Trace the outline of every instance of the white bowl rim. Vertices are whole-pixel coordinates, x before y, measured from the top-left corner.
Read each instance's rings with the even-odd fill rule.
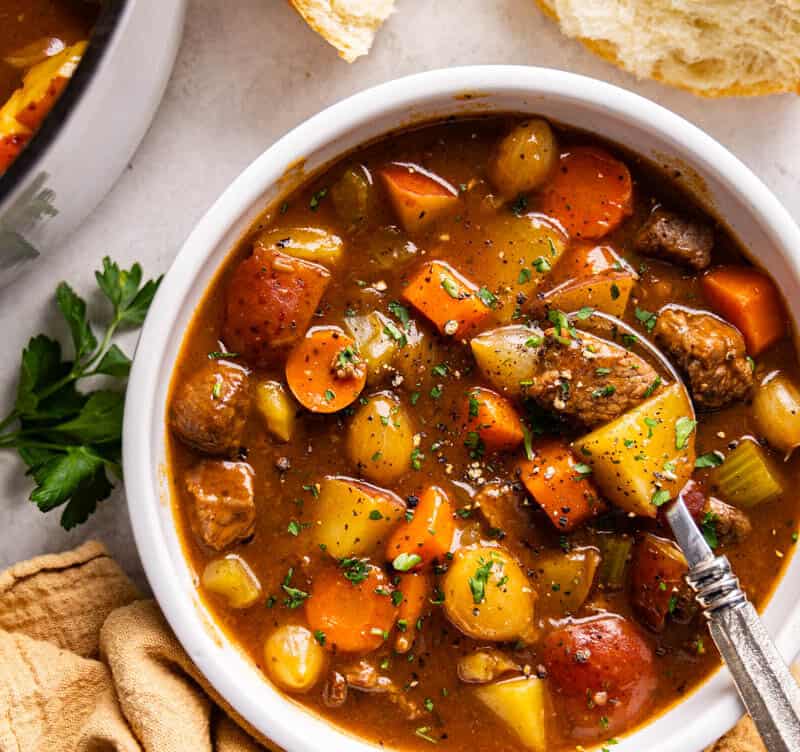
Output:
[[[568,99],[608,112],[644,130],[655,130],[709,172],[714,173],[735,197],[746,196],[753,213],[765,222],[771,238],[796,278],[800,280],[800,259],[792,249],[800,249],[800,229],[770,190],[738,159],[714,139],[678,115],[641,96],[602,81],[564,71],[526,66],[481,65],[435,70],[404,77],[367,89],[331,106],[296,127],[268,149],[238,176],[196,225],[165,276],[143,328],[128,386],[123,435],[123,456],[128,504],[135,540],[148,579],[164,615],[188,654],[216,691],[253,727],[289,752],[313,752],[335,740],[350,752],[366,752],[380,749],[342,732],[311,714],[303,714],[303,724],[295,724],[245,691],[235,670],[212,657],[218,639],[211,635],[194,601],[170,575],[172,562],[163,539],[159,514],[162,501],[153,466],[155,435],[152,424],[155,407],[163,434],[164,405],[155,403],[158,373],[172,326],[197,274],[237,219],[259,199],[264,189],[280,180],[287,166],[389,110],[401,107],[411,108],[429,99],[488,92]],[[658,726],[661,733],[648,740],[650,752],[702,750],[730,728],[743,712],[728,672],[724,668],[676,706],[692,705],[703,710],[687,724],[660,725],[674,710],[623,738],[615,749],[624,752],[640,749],[643,732]],[[774,636],[779,650],[788,661],[800,650],[800,604],[796,605]]]

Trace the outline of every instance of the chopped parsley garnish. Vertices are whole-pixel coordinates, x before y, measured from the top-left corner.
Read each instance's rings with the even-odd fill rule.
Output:
[[[417,404],[418,401],[421,395],[421,393],[417,391],[414,391],[410,396],[410,403],[412,406]]]
[[[539,336],[533,336],[529,338],[524,343],[526,347],[537,347],[541,346],[543,342],[543,338]]]
[[[438,740],[428,734],[432,730],[427,726],[422,726],[415,729],[415,735],[433,744],[438,744]]]
[[[519,273],[518,278],[518,284],[523,285],[531,280],[531,273],[530,269],[526,268],[522,268]]]
[[[527,210],[528,204],[528,200],[526,196],[520,194],[514,201],[510,206],[510,209],[513,214],[518,217],[522,216]]]
[[[603,398],[608,397],[612,395],[616,392],[616,387],[610,384],[593,390],[592,395],[593,398]]]
[[[335,398],[335,393],[330,389],[326,389],[324,393],[324,397],[326,401],[330,402],[334,400]]]
[[[394,341],[398,342],[401,347],[404,347],[407,343],[407,336],[391,321],[387,320],[384,325],[384,333],[391,337]]]
[[[324,646],[326,642],[326,637],[325,633],[321,630],[315,630],[313,634],[316,641],[318,642],[320,646]]]
[[[477,431],[469,431],[464,442],[464,446],[470,450],[469,454],[472,459],[479,459],[485,454],[485,447],[480,435]]]
[[[309,593],[291,586],[291,581],[294,571],[291,567],[285,577],[281,586],[282,589],[287,596],[283,602],[285,606],[291,609],[295,609],[301,606],[309,598]]]
[[[367,560],[354,557],[348,557],[339,560],[339,565],[343,570],[344,577],[355,585],[359,584],[368,578],[370,570],[369,565]]]
[[[299,522],[293,520],[289,522],[287,528],[287,532],[293,536],[297,537],[301,531],[301,526]]]
[[[648,332],[652,332],[655,327],[657,320],[657,314],[638,307],[635,308],[635,316],[638,321],[642,323]]]
[[[430,396],[434,399],[438,399],[442,396],[443,390],[440,385],[436,385],[430,389]]]
[[[478,291],[477,296],[483,304],[485,306],[488,308],[494,308],[497,300],[496,296],[486,287],[482,286]]]
[[[416,447],[411,451],[411,465],[414,470],[420,470],[423,462],[426,456]]]
[[[491,558],[487,561],[481,557],[479,560],[480,564],[476,569],[473,577],[468,578],[469,586],[472,594],[473,602],[477,605],[482,603],[485,599],[485,592],[486,588],[492,568],[493,562]]]
[[[480,404],[477,398],[471,393],[469,396],[469,417],[478,417]]]
[[[599,367],[595,369],[595,375],[600,377],[608,375],[612,372],[612,369],[607,367]]]
[[[724,461],[724,456],[719,452],[710,452],[697,457],[695,461],[695,468],[699,469],[706,468],[712,468],[720,466]]]
[[[383,519],[383,515],[382,514],[379,510],[375,509],[376,510],[371,510],[369,514],[369,519],[371,520],[378,521]]]
[[[544,274],[550,271],[552,267],[548,260],[541,256],[533,260],[532,264],[536,271],[541,274]]]
[[[405,598],[403,594],[400,590],[396,590],[391,593],[391,602],[395,607],[399,607]]]
[[[414,553],[410,554],[406,553],[401,553],[393,560],[392,565],[395,570],[401,572],[408,572],[422,562],[422,559],[420,555]]]
[[[523,436],[524,442],[524,449],[527,460],[532,461],[535,457],[532,447],[532,436],[530,430],[524,425],[522,425]]]
[[[392,301],[388,304],[388,308],[391,314],[395,316],[402,324],[404,328],[407,327],[410,320],[408,309],[397,301]]]
[[[671,498],[670,492],[666,489],[657,489],[653,494],[651,498],[651,502],[654,506],[659,507],[667,503]]]
[[[689,438],[695,429],[697,421],[684,416],[677,419],[675,426],[675,432],[676,436],[675,447],[679,450],[685,449],[688,445]]]
[[[575,477],[575,480],[582,480],[592,474],[593,468],[589,465],[585,463],[577,463],[574,467],[577,474]]]
[[[718,516],[711,512],[706,512],[701,523],[701,531],[710,548],[716,549],[719,543],[716,526]]]
[[[328,192],[328,188],[324,187],[318,191],[313,194],[310,200],[309,204],[309,208],[313,211],[317,210],[321,202],[326,196]]]
[[[644,422],[648,428],[648,433],[647,437],[648,439],[653,437],[653,429],[658,426],[658,421],[650,417],[645,417]]]
[[[222,390],[222,382],[221,378],[216,380],[212,388],[212,392],[211,393],[212,399],[217,399],[221,396]]]
[[[566,337],[575,336],[576,334],[575,330],[565,313],[559,310],[551,309],[548,313],[548,319],[554,326],[559,337],[563,337],[566,331]],[[561,339],[562,344],[568,344],[568,341]]]
[[[212,351],[207,354],[208,359],[214,360],[215,359],[232,359],[239,358],[240,354],[235,352],[219,351]]]
[[[617,300],[620,296],[620,291],[618,285],[613,282],[610,288],[610,293],[612,300]]]
[[[660,376],[657,376],[650,385],[649,385],[644,394],[644,398],[649,398],[661,384],[662,380]]]
[[[449,296],[455,299],[460,299],[461,295],[457,284],[451,277],[443,273],[440,276],[440,282],[442,287]]]
[[[584,306],[577,311],[576,315],[579,320],[586,320],[592,316],[594,312],[594,308],[588,306]]]
[[[447,376],[448,372],[448,368],[446,364],[442,363],[443,364],[438,364],[432,367],[431,372],[435,375],[439,377],[443,377]]]

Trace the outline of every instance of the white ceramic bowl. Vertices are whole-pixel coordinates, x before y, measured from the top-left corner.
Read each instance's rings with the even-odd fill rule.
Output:
[[[479,112],[530,112],[604,136],[652,160],[681,166],[688,186],[701,189],[701,199],[713,208],[781,285],[795,321],[800,321],[800,230],[774,196],[738,159],[707,135],[678,116],[641,97],[602,82],[556,70],[503,66],[482,66],[433,71],[387,83],[354,96],[318,114],[278,141],[236,179],[195,228],[163,281],[144,327],[128,387],[124,432],[124,464],[129,508],[139,552],[156,599],[185,649],[216,690],[254,727],[290,752],[316,752],[321,749],[356,752],[378,749],[341,731],[280,694],[213,625],[199,599],[177,535],[165,480],[165,408],[171,374],[188,322],[216,270],[254,217],[302,178],[360,144],[407,124],[434,117]],[[702,749],[729,728],[743,712],[728,674],[723,670],[673,709],[620,742],[618,752],[694,752]],[[795,555],[763,617],[787,660],[800,650],[800,560]]]

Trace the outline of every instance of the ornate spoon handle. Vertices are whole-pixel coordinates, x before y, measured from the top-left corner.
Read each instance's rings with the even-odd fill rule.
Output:
[[[767,632],[756,611],[743,592],[727,558],[714,556],[680,497],[667,511],[667,517],[689,564],[687,579],[704,611],[712,638],[729,669],[741,698],[769,752],[800,752],[800,690]]]

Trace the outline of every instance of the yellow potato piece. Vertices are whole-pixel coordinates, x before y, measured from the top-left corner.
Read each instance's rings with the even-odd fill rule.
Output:
[[[561,284],[545,293],[542,297],[539,306],[547,310],[553,309],[568,312],[574,312],[586,306],[617,317],[623,317],[636,279],[635,274],[622,272],[611,272],[582,279],[571,280]]]
[[[257,384],[255,391],[255,406],[263,417],[269,432],[280,441],[287,442],[291,440],[295,430],[297,405],[282,384],[276,381],[264,381]]]
[[[314,513],[318,523],[314,527],[314,538],[316,543],[321,546],[333,557],[337,559],[353,556],[366,556],[385,542],[391,530],[404,516],[405,506],[400,498],[388,491],[354,479],[342,477],[326,477],[320,485],[319,496],[314,505]]]
[[[537,561],[537,569],[539,573],[537,582],[539,595],[537,602],[537,611],[540,616],[557,618],[576,613],[587,599],[592,589],[597,569],[601,559],[599,552],[591,547],[572,549],[569,553],[555,553]]]
[[[272,632],[265,642],[264,652],[267,672],[274,683],[288,692],[301,693],[308,692],[319,681],[326,667],[327,659],[325,652],[308,629],[299,625],[285,625]]]
[[[208,591],[224,597],[232,608],[246,608],[254,604],[261,597],[261,586],[255,575],[244,560],[238,556],[232,554],[220,559],[213,560],[206,565],[201,577],[201,585]]]
[[[534,190],[543,184],[555,168],[559,156],[559,152],[553,132],[548,123],[541,119],[533,119],[516,126],[500,141],[488,165],[488,172],[491,182],[500,193],[509,198]]]
[[[594,480],[604,497],[621,508],[636,515],[656,517],[659,505],[676,496],[693,472],[695,457],[693,421],[694,412],[682,384],[676,382],[615,420],[574,441],[572,446],[584,462],[592,466]],[[686,432],[679,449],[678,440],[682,431]]]
[[[547,731],[546,724],[549,700],[545,682],[535,677],[520,677],[496,683],[477,687],[473,690],[478,699],[513,730],[526,749],[536,752],[547,752]]]
[[[524,389],[522,383],[530,378],[536,369],[540,350],[539,346],[543,340],[543,334],[540,329],[519,325],[513,325],[484,332],[472,339],[470,343],[473,354],[484,377],[497,389],[510,396],[522,396]]]

